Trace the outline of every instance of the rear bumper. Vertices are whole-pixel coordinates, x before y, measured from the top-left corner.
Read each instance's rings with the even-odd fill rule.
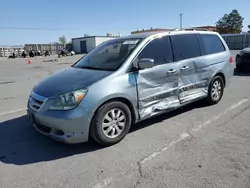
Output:
[[[71,144],[87,142],[89,138],[89,131],[90,121],[87,115],[83,113],[81,108],[80,111],[77,108],[71,111],[49,111],[42,113],[36,112],[29,108],[28,107],[27,112],[27,113],[34,127],[38,132],[55,140],[61,142]]]
[[[239,68],[246,70],[250,70],[250,62],[246,63],[247,62],[240,62],[239,64],[238,62],[236,66]]]
[[[227,63],[223,69],[222,73],[224,74],[225,78],[225,87],[229,86],[231,82],[234,75],[234,65],[232,64]]]
[[[246,56],[239,56],[239,54],[236,58],[236,65],[238,68],[247,69],[245,70],[250,70],[250,56],[244,57]]]

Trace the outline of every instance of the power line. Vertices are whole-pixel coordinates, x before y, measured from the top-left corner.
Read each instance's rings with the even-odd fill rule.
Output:
[[[68,30],[82,30],[80,29],[69,29],[55,28],[41,28],[27,27],[1,27],[0,25],[0,29],[13,30],[48,30],[46,31],[55,30],[63,30],[61,31],[65,30],[63,31]]]

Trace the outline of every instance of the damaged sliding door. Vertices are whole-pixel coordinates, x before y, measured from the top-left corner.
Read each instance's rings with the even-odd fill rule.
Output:
[[[178,63],[180,67],[179,82],[179,99],[181,104],[188,103],[197,100],[201,98],[206,97],[208,88],[208,82],[210,78],[210,67],[206,66],[206,62],[202,56],[201,52],[201,48],[199,44],[197,34],[186,34],[182,35],[177,35],[171,36],[171,39],[173,47],[174,59]]]
[[[137,80],[138,99],[139,107],[139,114],[142,119],[156,114],[164,111],[170,109],[174,108],[180,104],[178,98],[178,80],[179,68],[178,63],[173,63],[173,56],[172,49],[169,36],[165,36],[163,37],[154,39],[149,43],[146,46],[140,53],[137,58],[139,60],[145,58],[150,58],[154,60],[154,67],[141,70],[135,73]]]

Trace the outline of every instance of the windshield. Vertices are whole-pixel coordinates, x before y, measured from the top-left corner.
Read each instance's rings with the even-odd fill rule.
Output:
[[[74,63],[73,67],[80,68],[84,68],[102,70],[114,71],[118,69],[123,63],[128,56],[135,48],[139,43],[142,39],[136,39],[132,38],[134,39],[117,39],[105,42],[101,44],[94,49],[88,54],[81,59],[75,64]]]

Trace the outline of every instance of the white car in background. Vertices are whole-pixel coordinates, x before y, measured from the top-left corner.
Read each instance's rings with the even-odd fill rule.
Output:
[[[72,51],[70,53],[71,56],[75,55],[75,53],[76,52]]]

